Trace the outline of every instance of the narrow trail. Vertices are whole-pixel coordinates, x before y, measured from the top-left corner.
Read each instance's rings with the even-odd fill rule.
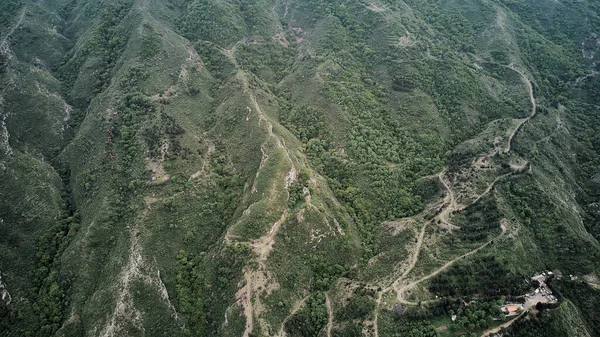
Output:
[[[398,282],[399,282],[406,277],[415,266],[418,261],[418,259],[426,230],[427,226],[428,223],[424,223],[419,233],[415,247],[411,257],[411,260],[408,267],[398,279],[393,283],[391,287],[394,288]]]
[[[270,277],[267,266],[267,261],[280,228],[289,215],[289,210],[286,205],[280,217],[271,227],[268,233],[255,240],[237,243],[248,245],[252,250],[254,254],[252,261],[258,264],[257,268],[253,268],[249,265],[245,267],[244,274],[246,281],[246,286],[239,290],[240,295],[246,293],[242,303],[246,319],[246,326],[242,337],[248,337],[253,330],[256,323],[258,323],[262,334],[267,335],[268,325],[265,321],[260,319],[260,315],[263,309],[259,293],[267,288]],[[248,74],[240,65],[235,56],[237,47],[248,42],[247,37],[236,42],[229,50],[209,41],[202,41],[216,47],[226,57],[237,70],[236,78],[242,83],[243,92],[247,97],[249,105],[247,109],[249,114],[254,110],[258,117],[258,125],[264,125],[268,137],[274,140],[276,148],[281,149],[290,164],[290,170],[284,178],[283,185],[289,199],[288,187],[297,180],[297,171],[295,163],[290,152],[286,146],[283,137],[273,132],[273,124],[260,106],[253,90],[250,85]],[[256,174],[257,179],[269,156],[270,145],[267,140],[261,145],[262,159]],[[286,321],[298,310],[308,297],[308,295],[298,303],[282,324],[279,335],[284,336],[283,328]],[[234,235],[228,231],[225,236],[225,243]],[[256,192],[256,178],[251,190]]]
[[[454,209],[453,211],[458,212],[462,211],[469,207],[469,206],[477,204],[479,201],[492,191],[496,184],[503,179],[515,173],[513,172],[509,172],[509,173],[499,176],[492,181],[488,186],[484,192],[483,192],[474,199],[469,205],[462,207]]]
[[[378,328],[378,320],[381,303],[384,292],[385,291],[386,293],[390,289],[386,290],[384,289],[378,293],[374,315],[373,323],[374,337],[379,337]]]
[[[260,107],[253,92],[250,91],[250,99],[254,109],[258,112],[259,120],[266,123],[267,127],[267,131],[269,136],[275,139],[277,146],[283,150],[291,166],[291,169],[285,179],[285,183],[284,184],[286,188],[297,179],[297,171],[295,165],[282,137],[278,136],[273,133],[273,125],[269,120]]]
[[[266,263],[268,256],[271,251],[275,241],[275,237],[284,221],[285,221],[288,215],[288,210],[286,209],[282,214],[279,220],[274,223],[270,230],[268,234],[262,237],[251,244],[255,252],[259,255],[257,259],[259,263]]]
[[[226,49],[209,41],[202,41],[202,42],[214,45],[216,47],[226,56],[238,71],[238,77],[241,79],[244,93],[247,93],[252,108],[257,112],[260,124],[265,122],[268,136],[274,139],[278,147],[282,149],[290,163],[291,169],[286,179],[285,186],[286,187],[296,179],[297,173],[294,162],[286,146],[283,138],[273,132],[273,125],[267,116],[263,111],[260,106],[253,91],[250,87],[247,74],[242,68],[235,57],[235,53],[239,45],[247,42],[247,38],[243,38],[235,43],[232,48]],[[251,112],[250,106],[249,108],[249,112]]]
[[[503,324],[494,328],[484,331],[481,337],[486,337],[491,335],[500,331],[501,329],[506,328],[513,324],[518,319],[526,313],[528,312],[526,311],[525,311],[519,315],[518,316]]]
[[[502,226],[502,231],[499,235],[485,243],[477,248],[455,258],[433,272],[415,281],[403,286],[397,290],[398,298],[399,302],[410,305],[418,305],[418,302],[411,302],[404,299],[403,295],[405,291],[415,286],[424,281],[434,277],[445,270],[453,264],[458,261],[477,252],[490,244],[495,240],[503,236],[507,230],[505,226]]]
[[[327,333],[326,337],[331,337],[331,332],[333,324],[333,312],[331,302],[329,296],[327,292],[325,292],[326,307],[327,309],[328,314]]]
[[[531,82],[523,72],[518,69],[511,63],[506,67],[518,73],[522,77],[523,81],[527,84],[529,92],[530,101],[532,105],[531,114],[526,118],[521,121],[513,131],[509,137],[507,147],[504,151],[504,153],[510,152],[513,139],[521,128],[525,124],[531,120],[536,114],[537,107],[535,97],[534,98],[533,86]]]
[[[433,220],[424,223],[419,234],[408,268],[390,285],[379,292],[377,298],[374,319],[374,336],[378,337],[378,317],[383,295],[394,288],[398,302],[408,305],[417,305],[420,303],[408,301],[404,299],[404,293],[408,290],[433,277],[444,271],[456,262],[481,250],[506,233],[507,229],[506,224],[501,224],[502,232],[497,236],[476,248],[447,262],[442,266],[429,274],[411,282],[402,284],[408,275],[414,268],[418,260],[426,228]],[[450,216],[453,212],[464,210],[468,207],[477,203],[485,196],[491,192],[498,181],[513,173],[510,173],[497,177],[486,189],[483,193],[478,196],[468,205],[461,207],[458,206],[450,182],[445,179],[446,167],[437,175],[447,192],[443,200],[443,209],[434,219],[443,223],[449,228],[460,228],[451,223]],[[507,145],[503,153],[510,152],[513,139],[527,122],[528,122],[535,116],[537,108],[533,90],[533,86],[525,74],[511,64],[506,67],[520,74],[524,82],[527,84],[532,107],[530,115],[526,118],[522,119],[511,133],[507,141]]]
[[[285,326],[285,325],[289,319],[290,318],[303,306],[305,302],[310,296],[309,294],[302,299],[296,303],[288,315],[283,321],[281,325],[281,327],[277,336],[282,337],[286,336],[286,334],[284,330]]]
[[[285,325],[290,318],[300,310],[310,296],[309,294],[296,303],[288,315],[283,321],[281,327],[277,336],[280,337],[285,337],[286,335],[285,330],[284,332]],[[329,296],[327,292],[325,292],[325,302],[328,315],[328,322],[326,326],[327,337],[331,337],[331,332],[333,324],[333,312],[331,302]]]
[[[436,216],[436,218],[450,229],[458,229],[459,227],[454,225],[450,223],[450,216],[454,210],[458,208],[454,194],[450,186],[449,182],[444,179],[444,175],[447,169],[445,169],[437,175],[444,186],[447,192],[444,198],[443,203],[449,205],[445,209]]]
[[[496,183],[511,173],[498,177],[490,184],[486,190],[467,206],[461,208],[457,208],[451,188],[442,177],[445,172],[445,168],[439,175],[440,179],[448,191],[450,201],[448,206],[437,216],[441,219],[447,220],[443,217],[453,212],[463,210],[472,205],[477,203],[492,190]],[[403,293],[406,289],[411,288],[428,279],[435,276],[458,260],[476,252],[490,244],[495,239],[492,239],[481,246],[467,253],[462,255],[455,259],[450,261],[440,268],[432,273],[418,280],[398,289],[398,300],[406,304],[416,304],[412,302],[403,301]],[[511,134],[507,143],[507,150],[505,153],[510,150],[512,140],[525,123],[535,116],[536,112],[536,102],[533,93],[533,87],[531,83],[523,73],[512,65],[507,66],[521,75],[523,79],[528,85],[529,92],[532,108],[530,116],[525,119],[518,124]],[[504,234],[507,228],[503,225],[502,228],[502,233],[498,235],[497,239]],[[402,277],[395,282],[396,284],[403,279],[409,273],[405,272]],[[408,271],[412,270],[415,266],[411,262],[411,266]],[[420,249],[420,245],[417,247]]]
[[[21,10],[19,15],[19,19],[17,21],[4,36],[0,41],[0,53],[4,53],[5,50],[8,51],[8,41],[7,39],[14,33],[16,29],[20,27],[23,21],[25,13],[26,13],[26,7],[24,6]]]
[[[587,280],[587,284],[592,287],[596,289],[600,290],[600,284],[588,281]]]
[[[252,301],[253,295],[252,276],[249,271],[244,272],[244,277],[246,281],[245,292],[246,290],[246,298],[243,298],[242,305],[244,310],[244,315],[246,318],[245,331],[244,329],[243,337],[249,337],[250,333],[254,330],[254,308],[251,301]]]
[[[398,283],[402,281],[414,267],[418,261],[418,258],[423,241],[427,225],[431,222],[426,222],[425,224],[424,222],[417,238],[417,242],[413,251],[409,265],[402,275],[391,284],[387,287],[381,290],[378,294],[376,302],[376,307],[373,320],[374,328],[374,337],[379,337],[378,330],[378,324],[379,310],[381,303],[383,295],[391,290],[396,288]]]

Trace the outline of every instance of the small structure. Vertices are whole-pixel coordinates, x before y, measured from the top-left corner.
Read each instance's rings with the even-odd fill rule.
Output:
[[[502,307],[501,309],[507,316],[511,316],[516,315],[519,313],[519,309],[523,310],[523,307],[520,305],[509,304]]]
[[[506,312],[510,313],[515,312],[517,311],[519,307],[516,305],[510,305],[505,307],[506,311]]]

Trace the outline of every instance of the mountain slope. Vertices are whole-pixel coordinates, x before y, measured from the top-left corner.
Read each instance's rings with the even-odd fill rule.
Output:
[[[598,299],[597,278],[600,234],[597,217],[599,151],[596,136],[599,7],[593,2],[475,0],[463,1],[352,1],[108,0],[93,2],[74,0],[20,1],[3,3],[0,19],[0,94],[1,142],[0,257],[2,334],[42,336],[356,336],[443,335],[452,331],[483,333],[490,326],[494,303],[531,291],[530,276],[543,269],[560,270],[566,277],[550,284],[561,300],[557,309],[511,324],[509,334],[598,335],[600,326],[592,311]],[[446,317],[460,309],[458,298],[482,306],[482,322],[454,324]]]

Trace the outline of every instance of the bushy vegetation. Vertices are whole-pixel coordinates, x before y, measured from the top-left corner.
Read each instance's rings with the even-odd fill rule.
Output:
[[[185,37],[193,41],[200,40],[206,40],[226,46],[233,43],[241,38],[246,30],[245,24],[240,17],[239,9],[225,1],[216,1],[198,0],[188,4],[185,16],[181,19],[179,28]]]
[[[600,297],[599,290],[594,288],[585,282],[583,281],[566,281],[562,282],[554,282],[553,285],[559,291],[560,295],[566,297],[576,305],[591,334],[600,335],[600,317],[594,313],[599,304],[600,306]]]
[[[326,122],[324,111],[315,107],[305,106],[287,111],[283,111],[280,116],[281,123],[292,131],[300,141],[306,144],[313,140],[322,141],[327,141],[330,137],[330,132]]]
[[[67,294],[70,280],[66,280],[59,275],[59,269],[60,257],[77,232],[80,226],[80,222],[79,215],[76,213],[59,221],[58,224],[49,231],[38,241],[37,266],[34,276],[34,284],[35,301],[33,305],[33,309],[39,320],[39,331],[32,327],[24,334],[31,334],[52,335],[61,327],[66,315],[70,300]]]
[[[476,203],[468,207],[463,211],[457,214],[453,221],[461,227],[456,236],[462,241],[467,242],[475,242],[487,240],[490,236],[497,235],[500,230],[500,222],[501,214],[493,197],[486,197]]]
[[[411,318],[407,316],[398,315],[390,311],[383,311],[380,315],[380,328],[379,335],[383,337],[438,337],[439,335],[429,320]]]
[[[220,238],[232,216],[241,192],[241,180],[231,169],[225,161],[223,156],[216,152],[211,155],[211,179],[210,183],[203,185],[197,198],[201,203],[200,212],[192,215],[197,219],[201,220],[201,226],[197,224],[186,232],[184,239],[186,249],[179,251],[177,256],[178,262],[176,285],[176,296],[179,310],[188,317],[189,331],[191,335],[215,334],[219,328],[218,319],[226,308],[225,304],[235,291],[238,282],[237,277],[248,256],[248,248],[241,246],[230,246],[222,247],[217,257],[206,254],[212,249],[213,243]],[[161,212],[167,222],[170,218],[167,213],[181,214],[178,222],[169,225],[173,227],[186,224],[189,215],[181,213],[178,206],[168,203]]]
[[[210,334],[216,335],[220,327],[220,315],[227,307],[223,305],[228,302],[235,292],[235,287],[237,283],[237,278],[245,262],[248,252],[245,247],[225,247],[217,257],[210,257],[203,253],[199,254],[188,254],[184,251],[180,251],[177,257],[178,268],[176,293],[179,310],[187,317],[188,326],[185,331],[186,335],[195,336]]]
[[[537,184],[529,178],[524,178],[507,184],[508,196],[511,207],[521,220],[530,230],[537,242],[554,242],[550,244],[544,244],[539,248],[544,252],[546,259],[567,272],[588,273],[595,269],[595,264],[591,258],[600,254],[597,248],[581,244],[577,238],[577,234],[563,224],[563,215],[560,211],[544,194]],[[553,237],[560,237],[560,240],[554,240]]]
[[[384,336],[438,336],[443,335],[435,329],[435,323],[443,322],[447,330],[443,330],[445,336],[448,332],[458,335],[478,336],[481,332],[502,322],[504,315],[499,306],[503,304],[504,298],[495,300],[480,298],[475,299],[467,297],[443,297],[431,305],[417,308],[405,308],[401,311],[393,310],[386,310],[381,312],[380,334]]]
[[[4,38],[4,33],[5,35],[8,29],[7,29],[14,20],[18,19],[17,16],[18,11],[22,6],[23,4],[21,0],[9,0],[3,1],[0,5],[0,31],[2,34],[0,38]]]
[[[106,8],[103,12],[100,24],[96,30],[90,42],[88,53],[94,54],[98,55],[99,59],[98,70],[96,74],[96,83],[93,85],[97,93],[107,88],[110,83],[112,77],[111,72],[118,60],[119,54],[121,53],[127,42],[128,37],[126,32],[120,24],[127,13],[132,4],[132,0],[120,0],[118,3]]]
[[[73,201],[69,183],[70,177],[70,169],[62,168],[61,175],[63,182],[58,212],[54,224],[45,229],[42,223],[35,231],[40,236],[35,239],[35,251],[30,262],[34,265],[15,272],[21,272],[28,280],[28,287],[23,289],[23,298],[29,299],[22,303],[10,305],[0,304],[0,317],[10,323],[6,325],[0,325],[0,333],[26,336],[47,335],[54,334],[61,326],[70,304],[69,291],[71,280],[60,273],[60,258],[79,230],[81,220]],[[17,237],[11,231],[9,227],[12,223],[10,212],[3,211],[3,221],[7,221],[8,242],[13,241],[18,244]],[[22,251],[27,257],[30,252]],[[25,230],[21,235],[28,235]]]
[[[301,309],[288,320],[285,325],[285,331],[289,336],[298,337],[317,337],[327,323],[328,319],[327,311],[325,303],[325,295],[322,293],[316,293],[316,294],[307,299],[302,309]]]
[[[450,311],[450,315],[456,315],[456,320],[450,325],[449,329],[456,331],[467,329],[470,330],[487,328],[493,324],[493,317],[502,317],[502,312],[499,306],[502,304],[502,300],[498,301],[490,301],[486,302],[474,301],[470,302],[468,306],[460,308],[460,307]]]
[[[156,35],[151,32],[151,34],[143,35],[142,39],[142,43],[140,55],[142,59],[147,59],[157,55],[160,50],[161,46],[161,41]]]
[[[222,81],[228,79],[232,74],[234,70],[233,66],[226,56],[220,51],[218,47],[210,43],[200,42],[196,44],[196,49],[198,53],[202,59],[204,63],[208,68],[213,76]]]
[[[543,311],[536,317],[534,319],[527,317],[520,319],[508,329],[509,336],[522,337],[545,336],[568,336],[568,332],[565,331],[565,327],[557,326],[556,321],[556,314],[550,311]]]
[[[98,23],[90,37],[81,48],[74,48],[65,54],[57,74],[62,80],[66,90],[71,90],[69,97],[73,104],[83,109],[89,104],[93,96],[106,89],[110,84],[115,75],[113,71],[129,39],[129,35],[123,24],[123,20],[128,14],[133,2],[129,0],[118,0],[109,4],[101,9]],[[76,87],[76,82],[81,79],[81,70],[91,59],[93,63],[93,71],[91,75],[93,79],[88,87]],[[70,13],[73,8],[72,4],[64,8],[66,13]]]
[[[277,83],[283,79],[290,71],[294,61],[296,50],[292,47],[286,47],[274,40],[268,40],[264,42],[256,45],[250,44],[242,44],[238,46],[238,53],[236,53],[236,57],[241,65],[268,83]]]
[[[339,317],[335,318],[341,321],[351,321],[356,320],[361,321],[369,317],[372,312],[375,308],[374,292],[366,289],[357,289],[349,299],[344,307],[339,313]]]
[[[474,258],[464,262],[458,263],[450,267],[446,272],[439,275],[432,279],[428,290],[440,296],[449,296],[482,295],[492,297],[511,296],[522,296],[530,287],[525,276],[516,274],[507,268],[493,256],[487,256]]]
[[[5,35],[26,3],[24,22],[9,40],[11,50],[0,53],[0,95],[11,104],[0,105],[1,224],[9,224],[0,242],[1,273],[14,255],[28,261],[33,272],[14,278],[14,262],[5,278],[14,300],[12,306],[0,305],[0,334],[9,336],[82,335],[88,327],[103,327],[111,313],[120,272],[132,252],[130,241],[139,245],[144,263],[127,290],[127,299],[143,317],[135,329],[185,335],[240,336],[245,322],[237,292],[244,286],[242,271],[256,271],[254,239],[266,234],[271,223],[284,216],[263,267],[274,289],[254,291],[265,307],[255,311],[253,334],[277,330],[296,300],[308,296],[301,308],[282,326],[289,336],[324,336],[328,317],[324,291],[333,299],[334,336],[360,336],[379,309],[379,336],[435,336],[457,332],[476,333],[496,324],[501,296],[518,296],[530,289],[524,273],[534,264],[584,276],[598,270],[600,231],[597,200],[600,195],[597,175],[600,158],[597,73],[598,5],[590,1],[564,2],[383,0],[378,2],[321,1],[173,0],[139,4],[132,0],[86,1],[34,2],[11,0],[0,3],[0,32]],[[442,298],[430,304],[391,310],[376,305],[378,282],[392,279],[410,255],[415,231],[424,225],[421,218],[407,225],[386,222],[419,214],[441,200],[445,192],[436,175],[446,166],[448,177],[463,171],[494,139],[487,130],[529,115],[531,109],[525,84],[511,64],[533,82],[539,113],[515,136],[511,153],[494,156],[506,173],[513,158],[527,160],[532,170],[498,182],[492,193],[451,217],[459,228],[449,232],[429,222],[419,260],[439,258],[438,265],[445,263],[445,252],[465,252],[494,239],[490,245],[429,280],[429,292]],[[595,310],[600,295],[587,285],[569,281],[555,284],[563,299],[577,308],[590,332],[599,333]],[[516,324],[510,335],[553,335],[562,308]],[[64,123],[29,130],[47,105],[45,99],[74,105],[73,114],[65,105]],[[31,33],[39,29],[65,43],[51,52],[36,52],[49,41]],[[341,298],[333,296],[342,277],[350,284],[369,282]],[[294,162],[298,179],[283,182],[284,153]],[[160,292],[141,281],[149,271],[158,276]],[[502,218],[510,222],[507,234],[496,242]],[[50,180],[64,167],[62,188]],[[178,316],[162,327],[161,313]],[[47,77],[57,91],[47,92],[42,79]],[[443,333],[434,330],[441,319],[450,331]],[[257,125],[254,100],[264,111]],[[45,195],[48,190],[62,190],[62,198]],[[419,265],[408,276],[418,278],[424,269]],[[41,96],[40,104],[18,104]],[[257,181],[268,188],[252,189]]]

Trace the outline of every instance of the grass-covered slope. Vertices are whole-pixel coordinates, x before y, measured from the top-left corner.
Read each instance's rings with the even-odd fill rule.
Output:
[[[598,220],[597,67],[598,6],[590,1],[577,2],[476,0],[460,1],[298,1],[162,0],[44,1],[12,0],[0,4],[0,296],[0,335],[15,336],[422,336],[481,333],[497,325],[498,304],[531,290],[530,275],[542,269],[560,270],[566,277],[552,286],[562,299],[559,307],[511,324],[510,335],[596,335],[599,328],[594,314],[600,250]],[[461,325],[448,318],[459,311]],[[461,298],[473,305],[463,311]]]

